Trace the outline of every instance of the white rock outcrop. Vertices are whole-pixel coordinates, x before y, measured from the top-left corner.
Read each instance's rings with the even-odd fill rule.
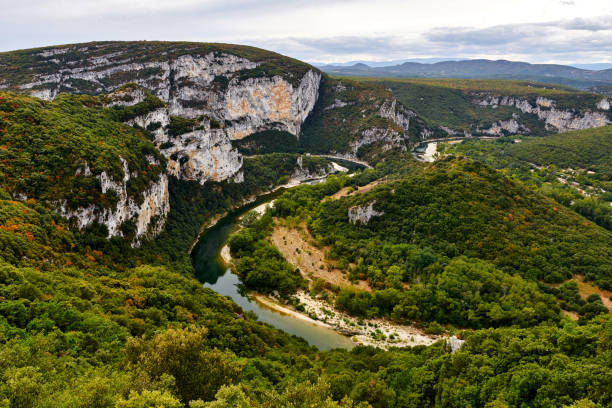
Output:
[[[506,120],[501,120],[494,123],[488,128],[483,129],[479,128],[477,130],[478,133],[488,134],[494,136],[514,135],[515,134],[524,133],[528,134],[531,130],[519,122],[517,117],[513,117],[512,119]]]
[[[406,150],[404,136],[393,130],[374,127],[363,131],[358,139],[352,141],[349,145],[352,157],[356,157],[359,149],[363,146],[378,142],[385,142],[381,149],[384,151],[390,150],[392,148],[399,148],[404,151]]]
[[[334,162],[330,162],[325,166],[318,167],[312,170],[308,169],[303,166],[303,156],[299,156],[296,161],[296,166],[293,172],[290,177],[291,182],[295,183],[299,183],[308,180],[318,179],[334,173],[347,171],[349,170],[341,166]]]
[[[108,232],[108,237],[122,236],[121,225],[126,221],[132,220],[136,227],[133,245],[138,245],[142,238],[156,236],[163,228],[170,208],[169,201],[168,179],[166,174],[162,174],[157,182],[152,183],[143,193],[143,199],[140,205],[134,197],[129,197],[127,191],[127,184],[129,180],[137,175],[130,173],[127,161],[121,158],[124,176],[122,180],[116,181],[111,178],[104,172],[97,176],[103,194],[112,189],[116,193],[118,200],[114,209],[110,208],[101,208],[92,204],[85,208],[70,209],[65,199],[55,204],[59,214],[76,223],[77,229],[82,229],[96,222],[106,225]],[[87,166],[78,173],[85,175],[92,175]]]
[[[376,202],[376,199],[365,206],[353,206],[348,209],[348,217],[350,222],[354,224],[359,223],[365,226],[369,222],[371,218],[376,216],[380,216],[384,214],[383,212],[376,211],[373,207]]]
[[[602,100],[595,106],[593,110],[588,110],[581,114],[568,110],[560,110],[555,107],[555,101],[544,97],[538,97],[533,106],[528,100],[509,96],[481,95],[474,100],[477,105],[496,108],[500,106],[512,106],[524,113],[534,114],[541,120],[545,122],[545,126],[548,131],[561,132],[604,126],[610,124],[605,108],[607,100]]]
[[[336,98],[333,104],[330,105],[324,108],[325,111],[333,109],[342,108],[348,105],[352,105],[355,103],[349,102],[345,102],[341,100]]]
[[[387,100],[381,106],[378,113],[381,117],[385,118],[393,122],[400,127],[405,131],[409,130],[410,123],[410,119],[417,116],[416,113],[406,108],[395,99],[391,101]]]
[[[242,160],[237,150],[232,147],[231,141],[241,139],[255,132],[272,129],[284,130],[298,137],[303,122],[312,110],[318,98],[321,74],[313,69],[307,70],[303,76],[294,81],[278,76],[241,77],[241,72],[256,68],[261,64],[229,53],[211,52],[205,55],[183,55],[173,59],[142,62],[129,58],[121,59],[122,51],[81,60],[78,67],[71,67],[69,62],[58,66],[48,59],[49,73],[38,75],[32,82],[19,86],[23,90],[29,90],[32,95],[51,100],[61,91],[99,93],[110,93],[124,83],[118,83],[117,78],[125,77],[127,82],[133,82],[154,92],[167,106],[132,120],[131,123],[146,128],[153,124],[155,143],[168,159],[169,173],[179,177],[204,183],[209,180],[221,181],[234,178],[241,169]],[[170,121],[170,116],[189,118],[203,118],[198,129],[169,141],[166,128]],[[145,99],[142,90],[133,91],[133,96],[126,90],[115,96],[111,105],[132,105]],[[76,49],[68,47],[40,51],[40,57],[49,58]],[[87,90],[79,89],[84,80],[87,84]]]
[[[446,342],[448,347],[450,348],[451,353],[455,353],[456,352],[462,347],[465,342],[465,340],[461,340],[454,335],[450,337],[449,337]]]

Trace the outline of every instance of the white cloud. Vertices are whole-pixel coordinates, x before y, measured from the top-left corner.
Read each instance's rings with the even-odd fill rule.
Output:
[[[100,40],[186,40],[248,43],[312,61],[344,61],[353,59],[384,60],[417,57],[490,57],[518,58],[535,62],[558,61],[603,61],[612,59],[610,35],[612,24],[612,3],[607,0],[581,0],[578,6],[572,6],[570,1],[548,0],[519,0],[509,1],[467,0],[450,2],[446,0],[377,0],[223,0],[20,0],[0,0],[0,51],[54,44]]]

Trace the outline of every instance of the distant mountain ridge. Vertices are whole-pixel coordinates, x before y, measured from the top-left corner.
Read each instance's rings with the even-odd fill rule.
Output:
[[[432,63],[406,62],[391,66],[373,67],[361,62],[349,66],[327,65],[319,67],[328,74],[337,75],[367,76],[380,77],[423,77],[512,79],[528,80],[568,85],[583,89],[612,85],[612,69],[594,70],[578,68],[571,66],[552,64],[532,64],[524,62],[501,60],[473,59],[475,60],[445,61]]]

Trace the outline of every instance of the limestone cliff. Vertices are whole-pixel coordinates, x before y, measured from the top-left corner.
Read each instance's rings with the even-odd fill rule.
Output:
[[[375,210],[373,205],[377,202],[374,200],[367,205],[361,206],[355,206],[348,209],[348,217],[350,222],[354,224],[359,223],[364,225],[368,223],[372,217],[379,216],[384,214],[384,212]]]
[[[350,151],[353,157],[357,157],[358,152],[361,147],[375,143],[382,143],[382,151],[386,151],[394,148],[398,148],[402,150],[406,150],[405,140],[404,135],[393,129],[373,127],[362,131],[359,138],[354,139],[350,144]]]
[[[198,181],[202,184],[209,180],[220,181],[232,178],[240,171],[242,160],[237,150],[232,148],[231,141],[243,138],[255,132],[272,129],[284,130],[298,137],[302,124],[317,102],[321,73],[308,65],[271,53],[247,47],[209,44],[136,42],[132,43],[102,43],[80,44],[37,50],[31,54],[34,61],[30,80],[12,86],[17,89],[45,99],[52,99],[60,92],[85,93],[109,93],[130,81],[150,90],[165,103],[165,107],[135,118],[130,122],[146,128],[154,129],[155,143],[168,159],[168,173],[185,179]],[[171,137],[166,130],[172,116],[194,119],[197,123],[192,130]],[[143,101],[143,94],[136,92],[127,98],[116,97],[116,105],[133,105]]]
[[[95,222],[106,225],[108,232],[108,236],[124,236],[122,229],[123,223],[131,221],[134,225],[132,245],[138,245],[143,238],[149,238],[155,236],[163,229],[169,209],[168,175],[162,174],[157,182],[152,182],[139,198],[128,195],[128,182],[132,179],[139,176],[135,173],[130,171],[127,161],[121,158],[123,169],[123,178],[118,181],[114,180],[104,172],[97,176],[102,193],[106,193],[110,190],[114,191],[118,199],[114,208],[102,208],[93,204],[85,208],[69,209],[65,200],[56,203],[56,207],[59,214],[69,219],[74,226],[79,229],[85,228]],[[87,176],[92,175],[87,165],[78,173]]]
[[[536,115],[538,119],[544,121],[546,130],[558,133],[573,130],[604,126],[610,123],[607,112],[609,109],[609,102],[605,99],[581,113],[573,109],[564,110],[556,107],[557,101],[543,97],[537,97],[534,102],[527,99],[508,96],[484,95],[478,95],[473,102],[481,106],[486,106],[494,108],[501,106],[509,106],[514,107],[523,113]],[[517,126],[511,123],[511,128],[507,129],[509,133],[514,134],[519,130],[521,125]]]
[[[310,168],[304,165],[304,156],[299,156],[296,161],[296,167],[290,177],[291,183],[299,183],[304,181],[322,178],[334,173],[347,171],[349,170],[334,162],[330,162],[325,165],[314,166]]]
[[[399,126],[406,131],[408,131],[410,127],[410,119],[416,117],[416,113],[406,108],[394,99],[391,101],[387,100],[381,106],[379,110],[379,116],[390,120]]]

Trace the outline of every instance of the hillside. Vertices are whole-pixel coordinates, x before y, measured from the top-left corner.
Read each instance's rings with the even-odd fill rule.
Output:
[[[168,210],[168,182],[165,169],[165,159],[141,130],[116,122],[114,117],[120,110],[104,109],[100,98],[62,94],[52,102],[8,93],[0,93],[0,151],[1,185],[15,199],[41,201],[69,219],[73,228],[82,229],[97,223],[104,224],[108,236],[124,236],[130,241],[153,236],[163,229]]]
[[[331,75],[349,75],[383,77],[467,78],[512,79],[535,81],[541,82],[563,84],[583,89],[600,86],[609,86],[612,82],[612,70],[608,69],[598,70],[582,69],[571,66],[548,64],[531,64],[523,62],[500,60],[495,61],[481,59],[479,60],[444,61],[432,63],[406,62],[400,64],[374,67],[364,63],[355,64],[350,66],[325,65],[320,68]]]
[[[401,103],[424,119],[430,127],[439,129],[450,136],[479,135],[499,136],[516,134],[541,135],[606,125],[612,120],[609,101],[600,95],[579,91],[569,88],[522,81],[481,80],[469,79],[386,79],[360,78],[359,80],[382,85],[392,91],[394,95]]]
[[[0,408],[107,408],[342,407],[365,408],[435,407],[608,406],[612,403],[612,320],[598,293],[612,286],[612,233],[494,167],[454,155],[429,165],[416,161],[409,152],[418,141],[496,126],[528,103],[533,122],[547,135],[575,123],[591,127],[605,111],[591,94],[511,82],[413,82],[331,78],[307,64],[257,48],[225,44],[162,42],[97,42],[0,53]],[[328,318],[346,319],[349,337],[358,325],[388,349],[365,346],[321,352],[300,338],[277,329],[197,280],[189,253],[202,231],[214,224],[225,228],[223,214],[238,213],[259,196],[278,188],[274,209],[258,219],[252,213],[239,220],[241,229],[228,241],[241,294],[255,289],[275,306],[289,307],[299,321],[315,317],[318,329]],[[577,139],[556,143],[559,151],[573,151],[567,160],[596,172],[597,187],[608,182],[607,157],[592,146],[607,143],[608,127],[575,134]],[[369,160],[369,165],[350,174],[335,174],[322,183],[281,190],[283,185],[324,177],[337,170],[332,158],[315,153]],[[517,163],[533,157],[544,162],[564,163],[559,155],[547,155],[548,145],[526,140],[513,154]],[[323,303],[322,316],[305,316],[297,293]],[[419,345],[408,335],[403,344],[397,341],[397,326],[428,340]],[[509,146],[512,138],[500,137],[494,146]],[[546,123],[554,111],[566,122]],[[457,110],[446,116],[448,98]],[[302,270],[290,262],[300,259]]]
[[[154,143],[168,160],[169,173],[183,179],[203,182],[241,179],[242,152],[257,153],[264,151],[339,153],[344,155],[365,157],[392,147],[402,150],[424,139],[472,134],[476,135],[545,134],[604,125],[610,122],[609,101],[599,96],[569,89],[515,81],[419,80],[338,80],[329,78],[315,68],[296,60],[257,48],[226,44],[170,42],[96,42],[0,53],[0,87],[50,99],[62,92],[94,94],[110,93],[127,84],[134,83],[158,97],[164,104],[129,118],[131,123],[150,129],[154,135]],[[142,101],[142,91],[126,90],[122,104],[133,105]]]
[[[385,271],[394,265],[393,247],[403,254],[398,260],[404,280],[409,283],[423,279],[420,269],[439,260],[462,255],[487,261],[508,274],[519,274],[528,279],[543,279],[550,282],[558,282],[577,274],[584,274],[603,288],[611,288],[610,244],[612,235],[552,201],[484,165],[469,160],[450,157],[422,170],[414,170],[397,180],[381,184],[368,192],[316,204],[317,193],[308,188],[299,189],[278,199],[275,206],[277,215],[288,217],[298,214],[307,219],[310,232],[320,245],[330,245],[329,255],[336,265],[358,265],[347,270],[351,279],[366,279],[375,286],[378,279],[385,281]],[[419,266],[417,257],[428,257],[426,264]]]
[[[612,161],[612,126],[570,132],[538,138],[523,138],[516,142],[504,138],[493,142],[473,140],[451,145],[440,145],[438,151],[442,154],[450,153],[466,155],[474,159],[485,162],[504,171],[509,175],[533,186],[556,200],[561,204],[569,207],[607,229],[612,230],[612,209],[609,204],[612,200],[612,172],[610,168]]]
[[[148,84],[152,89],[167,80],[169,64],[178,65],[191,62],[185,56],[210,58],[211,62],[222,63],[224,54],[232,56],[241,80],[250,78],[280,76],[296,84],[311,67],[304,63],[272,52],[249,46],[215,43],[140,41],[125,42],[107,41],[65,45],[0,53],[0,65],[2,69],[2,86],[13,89],[32,89],[40,95],[54,96],[61,92],[90,93],[94,94],[110,92],[127,82],[136,82],[143,85]],[[220,87],[231,78],[217,79]],[[229,73],[220,68],[219,74]],[[245,64],[245,59],[252,62]]]
[[[120,106],[139,105],[146,101],[146,93],[150,92],[161,101],[162,105],[152,105],[124,119],[152,132],[154,143],[168,160],[168,173],[183,179],[201,182],[241,179],[242,157],[231,143],[253,133],[272,129],[285,131],[295,136],[299,134],[301,125],[316,103],[321,76],[318,70],[304,63],[270,52],[251,47],[223,44],[167,42],[97,42],[0,53],[0,87],[51,100],[61,92],[92,94],[120,93],[112,104]],[[128,83],[138,86],[124,88]]]
[[[391,244],[418,243],[419,248],[429,247],[438,253],[453,256],[461,254],[490,261],[504,271],[551,281],[567,278],[576,273],[582,273],[606,288],[611,286],[610,246],[612,235],[562,208],[555,207],[555,203],[485,166],[469,160],[448,158],[396,183],[387,183],[362,196],[323,203],[310,225],[313,235],[321,234],[325,243],[334,244],[334,254],[350,257],[345,261],[356,262],[356,250],[352,247],[364,240]],[[350,223],[347,215],[349,207],[366,205],[373,202],[374,210],[383,214],[363,223]],[[363,258],[366,265],[373,264],[377,251]]]

